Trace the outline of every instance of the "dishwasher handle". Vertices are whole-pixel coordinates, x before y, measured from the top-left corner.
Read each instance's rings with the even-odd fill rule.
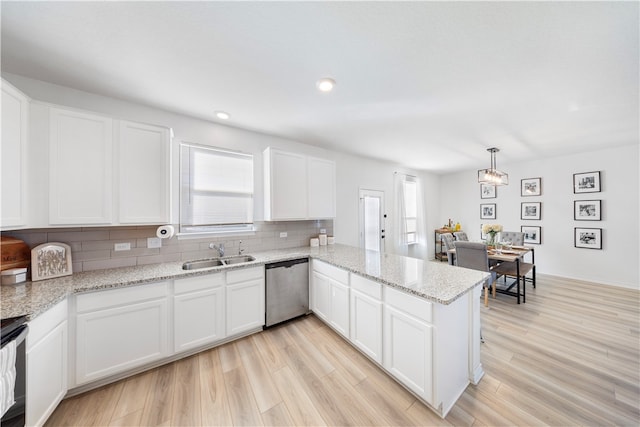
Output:
[[[265,269],[281,268],[289,268],[299,264],[308,263],[308,258],[303,258],[301,259],[297,259],[284,261],[273,263],[267,264],[265,265]]]

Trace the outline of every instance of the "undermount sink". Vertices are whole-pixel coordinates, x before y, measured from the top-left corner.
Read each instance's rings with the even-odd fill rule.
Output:
[[[190,270],[206,268],[225,265],[221,259],[213,258],[215,259],[208,259],[186,262],[184,263],[182,267],[183,270]]]
[[[221,258],[213,258],[193,261],[185,262],[182,267],[183,270],[193,270],[227,265],[231,265],[249,262],[254,261],[255,257],[248,255],[238,255],[236,256],[232,256]]]
[[[223,260],[225,264],[230,265],[248,262],[254,261],[255,257],[248,255],[238,255],[236,256],[232,256],[226,257],[221,260]]]

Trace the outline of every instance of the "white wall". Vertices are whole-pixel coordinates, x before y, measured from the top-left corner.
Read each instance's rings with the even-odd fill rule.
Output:
[[[535,247],[537,272],[601,283],[640,289],[639,181],[639,145],[635,145],[527,162],[507,164],[501,163],[500,168],[509,174],[510,184],[498,188],[497,199],[481,199],[476,170],[442,176],[440,223],[444,223],[449,218],[459,221],[472,240],[480,240],[480,224],[484,222],[502,224],[505,230],[520,231],[521,225],[542,226],[542,244]],[[574,248],[574,227],[603,228],[603,250]],[[573,173],[601,171],[601,193],[573,194]],[[594,200],[602,200],[602,221],[573,221],[574,200]],[[520,197],[520,179],[542,177],[542,195],[538,197]],[[520,203],[542,201],[541,221],[525,221],[520,219]],[[497,203],[497,218],[494,222],[480,220],[480,203]]]
[[[336,153],[338,190],[337,199],[337,217],[334,223],[334,229],[339,242],[354,246],[359,246],[359,193],[360,189],[384,191],[385,212],[387,216],[385,224],[385,252],[393,253],[393,244],[396,234],[394,226],[394,205],[395,201],[394,190],[394,173],[396,172],[418,176],[421,180],[422,187],[428,189],[422,192],[427,196],[425,204],[426,242],[429,248],[430,243],[428,230],[432,229],[432,223],[437,220],[438,213],[437,206],[437,193],[434,189],[439,181],[438,177],[429,173],[419,173],[401,166],[370,159],[366,159],[343,153]],[[426,255],[426,250],[416,247],[414,251],[409,252],[411,256],[424,257],[423,251]]]

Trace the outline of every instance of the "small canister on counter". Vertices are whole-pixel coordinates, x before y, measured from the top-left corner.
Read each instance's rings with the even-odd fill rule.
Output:
[[[327,236],[327,243],[328,245],[332,245],[335,244],[335,240],[334,236]]]
[[[319,236],[318,237],[320,246],[326,246],[327,244],[327,235],[325,234],[319,234]]]
[[[8,269],[1,272],[1,281],[2,285],[7,285],[18,284],[26,281],[27,268],[11,268],[13,269]]]
[[[317,238],[311,238],[310,241],[310,246],[313,247],[318,247],[319,245],[319,239]]]

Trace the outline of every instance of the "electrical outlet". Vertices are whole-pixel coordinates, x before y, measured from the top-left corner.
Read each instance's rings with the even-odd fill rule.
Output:
[[[114,246],[114,250],[117,251],[124,251],[129,250],[131,249],[131,245],[128,241],[127,243],[116,243]]]
[[[320,234],[326,234],[326,229],[322,228],[320,230]]]
[[[147,248],[161,248],[162,246],[161,238],[153,237],[151,238],[147,238]]]
[[[285,238],[289,235],[288,234],[287,232],[280,232],[280,238]]]

